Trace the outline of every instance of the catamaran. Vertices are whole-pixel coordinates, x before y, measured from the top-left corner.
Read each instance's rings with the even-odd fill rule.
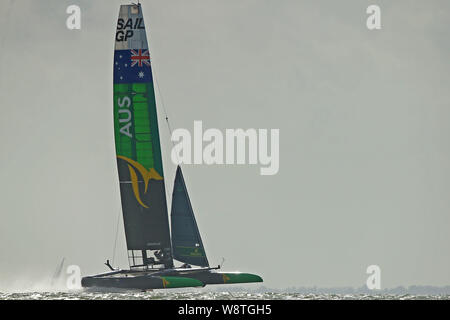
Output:
[[[218,271],[221,266],[211,267],[207,258],[191,204],[181,167],[177,166],[172,197],[170,231],[165,190],[165,182],[161,152],[153,78],[149,51],[141,4],[121,5],[117,26],[115,41],[113,94],[114,100],[114,122],[116,154],[119,178],[122,209],[128,255],[129,270],[114,269],[108,260],[105,264],[110,268],[110,272],[82,278],[82,287],[112,288],[146,290],[169,288],[198,287],[213,284],[224,284],[262,282],[262,277],[248,273]],[[177,268],[174,263],[174,259],[183,264]]]

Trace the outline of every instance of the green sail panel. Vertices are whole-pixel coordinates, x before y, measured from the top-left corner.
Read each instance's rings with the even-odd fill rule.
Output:
[[[163,264],[167,267],[171,267],[173,263],[171,255],[171,245],[161,152],[157,115],[150,57],[141,5],[121,5],[115,39],[114,68],[114,124],[116,153],[120,185],[121,199],[127,246],[129,251],[130,265],[134,266],[154,264]]]
[[[172,198],[171,221],[173,256],[176,260],[193,265],[205,267],[209,267],[209,265],[193,211],[185,183],[181,168],[178,166],[176,173]]]

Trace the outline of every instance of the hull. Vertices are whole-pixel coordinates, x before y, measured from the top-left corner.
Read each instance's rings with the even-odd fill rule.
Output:
[[[100,288],[123,289],[129,289],[144,290],[195,287],[203,287],[207,285],[222,284],[251,283],[258,282],[263,282],[262,278],[256,275],[247,273],[227,272],[218,272],[210,268],[202,268],[198,269],[170,269],[150,271],[120,271],[93,276],[85,277],[82,280],[82,286],[85,288]]]

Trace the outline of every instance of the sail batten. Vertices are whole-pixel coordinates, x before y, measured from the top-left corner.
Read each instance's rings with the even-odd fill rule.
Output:
[[[157,115],[150,56],[141,5],[122,5],[120,9],[115,39],[114,70],[114,123],[116,151],[122,207],[130,266],[143,266],[161,264],[170,268],[173,264],[171,254],[171,245],[161,152]]]
[[[178,165],[176,173],[172,198],[171,219],[172,242],[173,254],[174,258],[181,262],[203,267],[209,267],[209,265],[206,254],[198,228],[186,186],[181,168]]]

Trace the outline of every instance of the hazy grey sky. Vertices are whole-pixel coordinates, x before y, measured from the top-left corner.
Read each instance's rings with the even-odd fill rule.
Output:
[[[277,176],[259,176],[259,166],[184,166],[184,173],[210,263],[217,264],[225,257],[225,269],[258,273],[269,287],[306,286],[359,286],[365,284],[367,265],[378,264],[382,271],[382,287],[417,284],[450,285],[450,142],[450,3],[446,1],[412,1],[222,0],[142,0],[153,64],[173,127],[193,128],[193,120],[202,120],[205,128],[280,128],[280,170]],[[79,264],[84,275],[106,271],[102,263],[112,256],[117,214],[121,211],[113,137],[112,100],[112,69],[115,28],[120,0],[0,0],[0,146],[1,154],[0,181],[0,290],[17,280],[39,278],[53,270],[64,255],[69,264]],[[163,155],[169,202],[175,169],[169,158],[170,138],[159,107]],[[69,31],[66,27],[66,7],[72,3],[82,6],[82,31]],[[382,31],[370,31],[365,27],[367,5],[379,4],[382,11]],[[121,225],[115,263],[127,268],[125,241]]]

